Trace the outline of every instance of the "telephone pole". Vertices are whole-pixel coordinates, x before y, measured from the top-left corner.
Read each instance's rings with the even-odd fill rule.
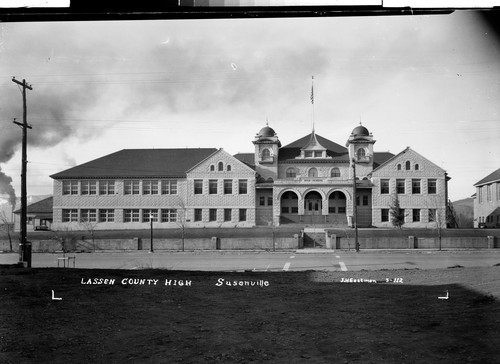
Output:
[[[21,230],[20,241],[20,247],[19,251],[20,255],[20,262],[26,262],[26,267],[31,268],[31,247],[28,247],[27,240],[27,189],[26,185],[27,165],[27,129],[33,129],[27,122],[26,89],[32,90],[32,87],[26,83],[25,79],[21,82],[13,78],[12,81],[22,87],[23,105],[23,123],[18,123],[14,118],[14,123],[20,126],[23,130],[22,141],[22,160],[21,183],[21,219],[20,226]]]
[[[355,230],[355,249],[359,254],[360,247],[358,235],[358,230],[357,221],[358,217],[357,210],[357,201],[358,197],[357,196],[356,175],[356,159],[354,158],[352,159],[353,175],[353,219],[354,219],[353,223]]]

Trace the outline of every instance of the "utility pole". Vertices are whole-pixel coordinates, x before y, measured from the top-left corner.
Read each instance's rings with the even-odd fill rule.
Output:
[[[353,169],[353,214],[355,233],[355,249],[359,254],[360,247],[358,237],[357,216],[357,196],[356,175],[356,161],[353,157],[352,161]]]
[[[21,183],[21,218],[20,253],[20,262],[26,262],[28,268],[31,268],[31,247],[28,248],[27,241],[27,189],[26,185],[27,165],[27,129],[33,129],[27,122],[26,89],[32,90],[32,87],[26,83],[25,79],[21,82],[13,78],[12,81],[22,87],[23,105],[23,123],[18,123],[14,118],[14,123],[20,126],[23,130],[22,143],[22,160]]]

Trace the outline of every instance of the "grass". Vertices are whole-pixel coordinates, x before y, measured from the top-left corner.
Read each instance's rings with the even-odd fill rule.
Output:
[[[457,283],[438,286],[374,283],[340,283],[341,277],[402,276],[404,271],[380,272],[294,272],[273,273],[265,272],[220,273],[214,272],[180,272],[155,269],[135,270],[34,269],[0,268],[0,289],[2,293],[0,337],[0,363],[121,363],[125,362],[172,363],[399,363],[433,363],[438,362],[461,363],[487,363],[500,362],[498,339],[500,332],[500,305],[493,296],[480,294]],[[134,285],[121,283],[122,279],[143,279],[158,280],[157,284]],[[113,285],[81,284],[93,278],[116,279]],[[268,286],[227,286],[225,282],[268,282]],[[445,301],[436,298],[446,290],[452,292],[453,299]],[[440,270],[440,275],[453,275],[455,270]],[[61,300],[52,300],[51,290]],[[411,274],[427,274],[423,270]]]

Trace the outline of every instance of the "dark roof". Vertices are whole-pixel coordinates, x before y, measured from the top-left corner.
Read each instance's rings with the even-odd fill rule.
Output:
[[[393,157],[395,155],[389,152],[374,152],[374,154],[373,167],[375,168],[384,163]]]
[[[30,214],[41,214],[50,213],[50,215],[52,215],[53,207],[53,197],[49,197],[44,199],[37,202],[31,204],[27,206],[27,213]],[[21,209],[17,209],[19,210],[14,211],[14,213],[19,214],[21,213]]]
[[[159,177],[185,177],[188,170],[218,150],[215,148],[205,148],[191,149],[186,148],[182,149],[125,149],[63,171],[50,176],[55,179],[82,178],[120,178]]]
[[[239,160],[253,169],[255,168],[255,157],[254,153],[237,153],[239,154],[235,154],[234,157]]]
[[[296,162],[295,158],[300,155],[301,148],[305,147],[310,141],[313,133],[311,133],[279,149],[279,161],[291,160],[292,159]],[[349,161],[348,153],[348,149],[319,135],[315,134],[317,140],[321,145],[327,149],[327,155],[331,157],[336,161]],[[330,159],[322,161],[332,161]],[[306,161],[311,162],[311,160],[309,159]]]
[[[500,168],[498,169],[482,179],[473,185],[475,186],[484,184],[499,180],[500,180]]]

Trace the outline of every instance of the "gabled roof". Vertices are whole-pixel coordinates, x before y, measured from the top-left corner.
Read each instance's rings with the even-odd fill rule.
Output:
[[[474,184],[474,186],[476,186],[489,183],[500,180],[500,168],[498,169]]]
[[[238,153],[234,155],[235,158],[239,160],[253,169],[255,169],[255,157],[254,153]]]
[[[48,213],[52,214],[53,208],[53,197],[49,197],[44,199],[37,202],[31,204],[27,206],[27,213],[31,214],[35,214]],[[17,209],[17,210],[13,212],[17,214],[21,213],[21,209]]]
[[[308,145],[311,141],[313,137],[312,133],[307,135],[279,149],[279,161],[291,160],[298,161],[294,159],[300,155],[302,149]],[[336,161],[347,161],[349,160],[347,148],[344,147],[317,134],[315,134],[316,141],[327,150],[327,156],[332,157]],[[311,158],[306,161],[311,162]],[[333,161],[330,158],[329,161]]]
[[[83,178],[129,178],[152,177],[173,177],[182,178],[186,176],[186,171],[193,167],[198,163],[217,151],[216,148],[186,148],[182,149],[125,149],[63,171],[49,176],[54,179]]]
[[[393,154],[389,152],[374,152],[373,157],[373,167],[376,168],[390,159],[394,157],[394,154]]]
[[[413,153],[414,153],[424,159],[429,163],[440,169],[444,172],[445,172],[441,167],[437,166],[437,165],[421,155],[409,147],[408,147],[396,155],[390,157],[383,162],[375,168],[373,169],[373,173],[374,172],[382,168],[390,162],[411,151]],[[375,155],[374,158],[378,158]],[[393,153],[388,153],[391,154]]]

